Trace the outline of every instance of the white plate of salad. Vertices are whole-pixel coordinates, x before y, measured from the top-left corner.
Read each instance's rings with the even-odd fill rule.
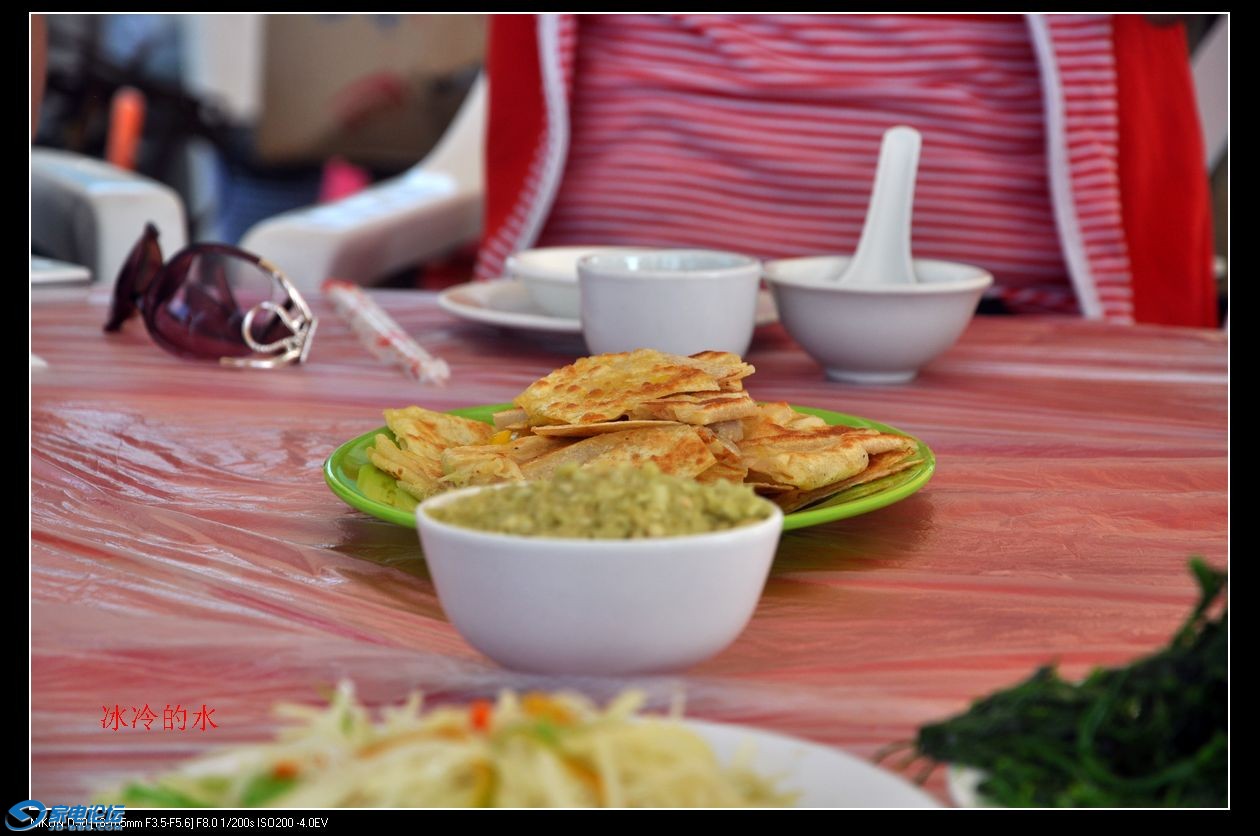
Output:
[[[428,807],[939,807],[931,796],[897,776],[836,749],[757,729],[641,713],[643,695],[626,691],[603,708],[576,693],[501,693],[496,700],[428,708],[417,694],[400,706],[382,709],[377,718],[355,699],[351,685],[342,683],[327,706],[283,705],[276,712],[292,721],[272,741],[242,746],[206,756],[162,775],[138,779],[102,794],[95,803],[124,803],[129,807],[301,808]]]

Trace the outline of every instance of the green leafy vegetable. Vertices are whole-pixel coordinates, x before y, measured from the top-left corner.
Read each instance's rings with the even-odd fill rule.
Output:
[[[1214,807],[1227,805],[1228,705],[1227,613],[1212,620],[1207,613],[1225,589],[1226,575],[1195,558],[1190,566],[1201,588],[1200,602],[1167,647],[1124,668],[1096,670],[1080,684],[1066,682],[1050,667],[1039,669],[1027,681],[974,703],[965,714],[920,729],[915,745],[917,753],[935,761],[975,767],[986,775],[977,789],[987,801],[1006,806],[1149,806]]]

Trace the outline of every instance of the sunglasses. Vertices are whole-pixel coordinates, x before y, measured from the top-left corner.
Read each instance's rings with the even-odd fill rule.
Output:
[[[128,256],[118,275],[106,332],[115,332],[139,310],[152,339],[172,354],[199,359],[218,359],[221,364],[234,367],[273,368],[306,361],[318,320],[289,279],[264,259],[226,244],[200,243],[190,244],[165,262],[158,242],[159,232],[151,222]]]

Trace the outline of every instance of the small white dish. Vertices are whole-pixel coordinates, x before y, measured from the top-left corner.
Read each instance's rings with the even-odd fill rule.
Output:
[[[453,286],[440,292],[437,299],[439,307],[453,316],[468,321],[522,331],[558,334],[581,334],[582,330],[580,318],[553,317],[536,306],[521,280],[504,278],[487,281],[477,281]],[[756,311],[756,325],[761,326],[775,323],[779,320],[771,291],[763,290],[758,295]]]
[[[461,489],[422,501],[415,513],[423,550],[441,605],[455,628],[473,647],[508,668],[545,673],[624,675],[683,669],[717,654],[737,638],[751,617],[764,586],[782,530],[782,512],[767,501],[770,517],[752,524],[709,534],[627,540],[603,540],[516,536],[467,529],[435,520],[428,511],[478,491],[502,489],[505,485]]]
[[[537,307],[547,315],[571,319],[580,319],[580,290],[577,264],[583,256],[615,252],[635,252],[641,248],[606,246],[561,246],[537,248],[514,253],[506,261],[506,271],[510,277],[520,279]]]
[[[578,262],[583,330],[588,347],[595,353],[610,353],[646,348],[684,355],[706,350],[728,351],[741,356],[747,352],[755,325],[761,264],[757,259],[740,254],[708,250],[664,249],[585,256]]]
[[[768,261],[763,275],[775,294],[776,306],[787,332],[824,368],[828,379],[858,383],[901,383],[913,379],[921,367],[954,344],[966,328],[985,289],[993,283],[993,276],[981,267],[929,259],[914,259],[917,283],[865,285],[839,284],[833,279],[844,273],[850,257],[819,256]]]
[[[437,299],[439,307],[448,313],[463,320],[516,330],[561,334],[581,334],[581,319],[556,317],[547,314],[537,307],[522,281],[504,278],[486,281],[475,281],[450,287],[440,292]]]

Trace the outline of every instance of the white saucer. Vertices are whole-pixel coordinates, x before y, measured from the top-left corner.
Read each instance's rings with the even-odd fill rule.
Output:
[[[489,281],[471,282],[450,287],[438,295],[438,306],[457,318],[484,324],[520,330],[568,334],[582,334],[580,319],[551,316],[543,312],[534,304],[522,282],[516,279],[498,279]],[[756,318],[757,326],[775,323],[779,320],[770,291],[762,290],[759,294]]]

